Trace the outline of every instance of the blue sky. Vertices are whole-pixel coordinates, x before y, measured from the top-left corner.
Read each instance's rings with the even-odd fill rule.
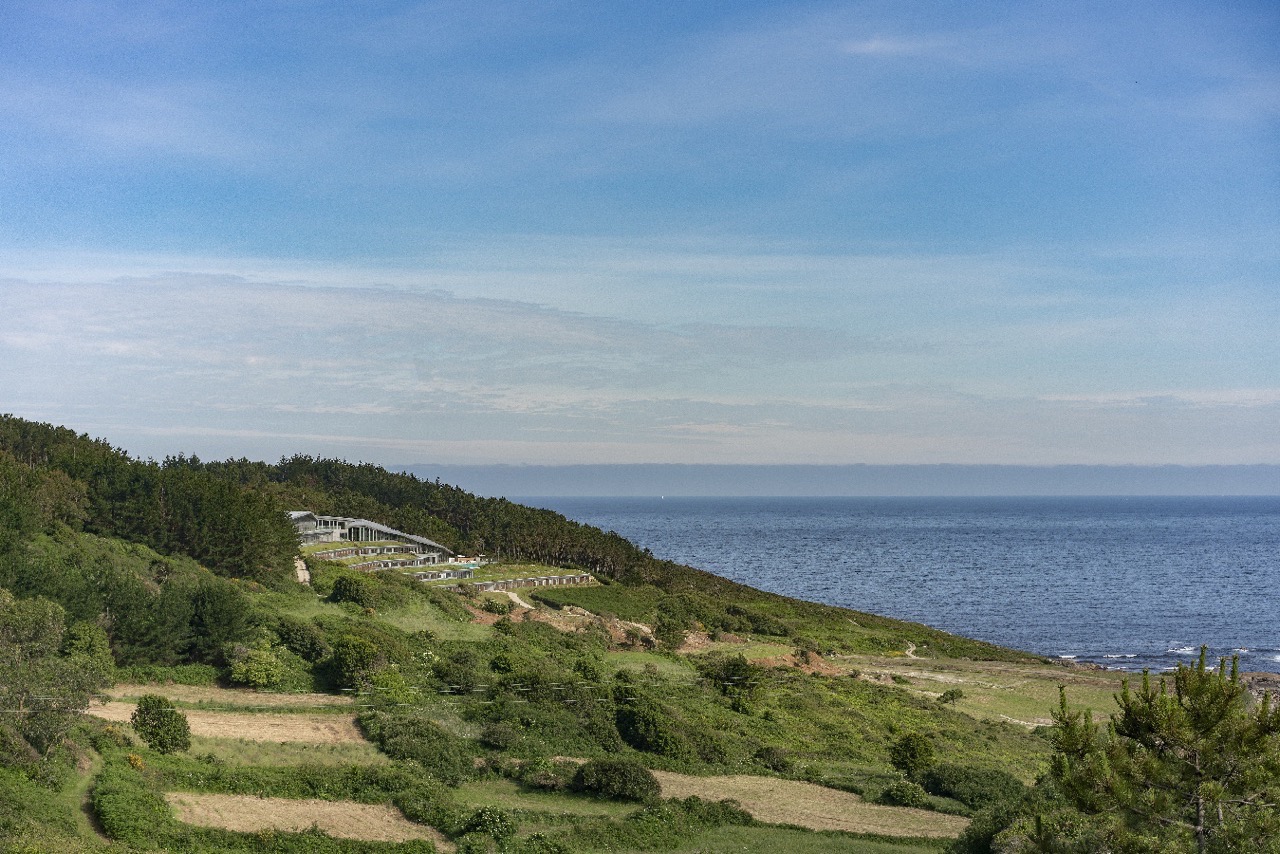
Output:
[[[273,457],[298,450],[385,463],[1280,463],[1280,8],[1273,3],[892,3],[396,2],[109,3],[45,1],[0,4],[0,410],[104,435],[138,454]]]

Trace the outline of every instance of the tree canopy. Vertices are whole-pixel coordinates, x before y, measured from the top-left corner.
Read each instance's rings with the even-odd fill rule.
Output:
[[[1170,677],[1155,681],[1145,672],[1139,690],[1131,691],[1127,682],[1116,698],[1119,708],[1104,728],[1087,712],[1069,710],[1064,694],[1054,715],[1053,741],[1057,750],[1051,776],[1067,802],[1087,818],[1076,830],[1061,833],[1066,837],[1092,836],[1116,851],[1280,852],[1280,708],[1267,697],[1253,704],[1234,662],[1207,668],[1203,648],[1196,666],[1180,665]]]

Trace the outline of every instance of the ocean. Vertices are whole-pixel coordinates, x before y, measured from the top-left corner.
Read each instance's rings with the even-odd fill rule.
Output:
[[[958,634],[1032,652],[1127,670],[1165,670],[1194,661],[1202,644],[1213,657],[1239,655],[1241,670],[1280,672],[1280,497],[1132,498],[553,498],[517,499],[624,536],[660,557],[704,569],[744,584],[793,597],[921,622]]]

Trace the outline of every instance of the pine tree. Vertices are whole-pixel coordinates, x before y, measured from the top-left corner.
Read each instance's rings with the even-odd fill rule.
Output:
[[[1207,669],[1204,648],[1195,667],[1179,666],[1171,679],[1161,678],[1157,684],[1144,672],[1140,690],[1132,692],[1127,682],[1116,699],[1119,707],[1104,730],[1088,712],[1069,711],[1063,694],[1055,715],[1053,777],[1063,794],[1118,849],[1127,851],[1280,852],[1280,707],[1274,707],[1269,696],[1250,708],[1250,696],[1237,671],[1237,661]]]

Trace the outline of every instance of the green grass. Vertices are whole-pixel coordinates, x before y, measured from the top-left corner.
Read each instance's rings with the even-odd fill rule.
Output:
[[[276,766],[300,765],[305,763],[330,765],[384,764],[390,761],[375,746],[367,742],[331,744],[317,744],[292,742],[274,743],[193,736],[189,755],[202,757],[211,756],[229,765]]]
[[[531,594],[535,600],[545,602],[554,606],[573,605],[601,615],[609,615],[632,622],[653,623],[659,602],[665,594],[654,586],[627,586],[616,584],[610,585],[555,588],[541,588]]]
[[[795,647],[787,644],[767,641],[749,640],[741,643],[714,642],[705,647],[691,652],[694,655],[702,655],[715,652],[726,653],[733,655],[742,654],[747,660],[756,660],[779,657],[795,652]]]
[[[93,779],[90,773],[74,777],[54,791],[29,780],[19,771],[0,766],[0,850],[68,853],[106,850],[104,840],[96,834],[88,814],[84,810],[84,797]],[[102,763],[95,758],[90,770],[95,772]]]
[[[457,622],[419,596],[415,596],[406,605],[387,612],[379,612],[375,619],[409,633],[426,630],[442,640],[481,641],[488,637],[493,629],[482,624]]]
[[[636,811],[636,805],[561,793],[524,789],[514,782],[506,779],[499,779],[465,783],[453,791],[459,803],[469,807],[495,806],[510,810],[516,810],[554,815],[624,817]]]
[[[927,854],[936,854],[943,849],[939,842],[895,841],[866,838],[835,832],[819,832],[768,826],[728,826],[709,831],[672,850],[674,854],[740,854],[744,852],[786,852],[790,854]]]
[[[1090,708],[1099,713],[1110,713],[1115,707],[1113,695],[1119,692],[1126,674],[1110,671],[1079,670],[1055,665],[1010,665],[998,662],[896,658],[892,659],[847,657],[833,663],[853,665],[869,673],[903,674],[911,679],[910,690],[922,695],[938,695],[950,688],[959,688],[965,696],[954,704],[954,708],[976,718],[1046,725],[1059,700],[1059,685],[1065,688],[1068,701],[1074,708]]]
[[[696,671],[682,660],[646,652],[630,651],[613,651],[605,653],[605,662],[614,669],[629,671],[635,673],[643,673],[651,666],[656,670],[660,678],[681,681],[689,681],[696,678]]]

